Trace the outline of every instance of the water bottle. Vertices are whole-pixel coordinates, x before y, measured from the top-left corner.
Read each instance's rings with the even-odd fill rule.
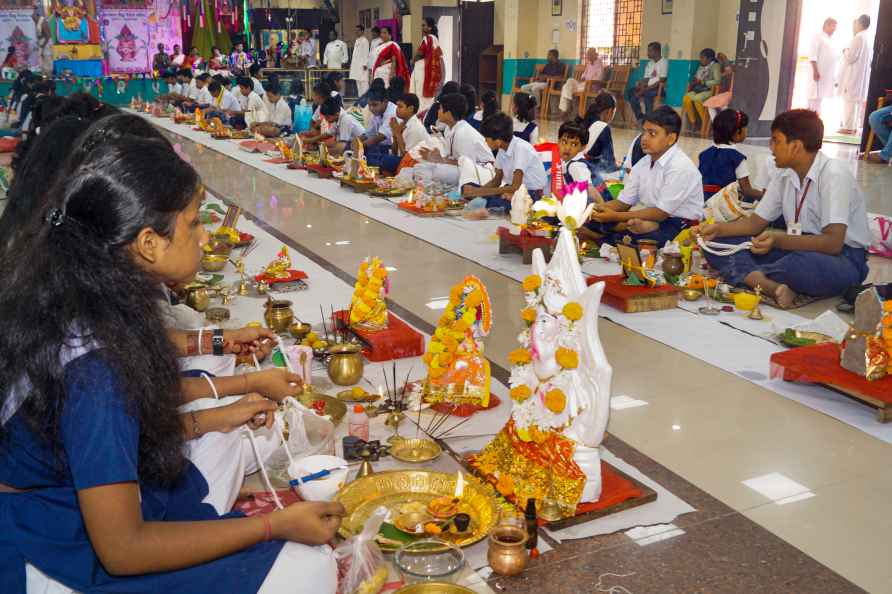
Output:
[[[364,441],[369,441],[369,418],[362,405],[356,404],[348,415],[348,434]]]

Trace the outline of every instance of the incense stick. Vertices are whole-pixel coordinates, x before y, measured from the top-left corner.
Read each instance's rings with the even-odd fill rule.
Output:
[[[324,314],[324,311],[322,306],[320,303],[320,314],[322,319],[323,329],[325,334],[326,340],[327,341],[329,341],[329,335]]]
[[[471,419],[470,415],[468,418],[464,419],[447,429],[439,433],[434,439],[443,439],[462,425]]]

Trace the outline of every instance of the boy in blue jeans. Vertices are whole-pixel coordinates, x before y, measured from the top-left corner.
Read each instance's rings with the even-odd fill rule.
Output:
[[[794,307],[799,293],[821,298],[842,295],[848,288],[862,284],[867,275],[867,250],[871,241],[864,199],[852,174],[845,163],[829,158],[820,152],[824,132],[821,120],[815,112],[801,109],[780,114],[772,124],[771,149],[780,172],[770,183],[754,213],[745,218],[727,223],[701,225],[698,231],[701,238],[708,242],[722,237],[721,243],[732,244],[751,242],[752,246],[729,256],[717,256],[706,251],[705,256],[710,265],[719,270],[727,283],[760,288],[782,308]],[[768,224],[782,214],[787,224],[786,231],[768,229]]]
[[[869,115],[869,124],[872,130],[884,146],[882,150],[868,154],[867,160],[874,163],[888,164],[892,158],[892,105],[877,109]]]
[[[486,199],[486,208],[503,208],[509,212],[511,207],[511,198],[521,185],[525,186],[530,196],[534,201],[541,198],[547,183],[547,178],[543,164],[536,151],[529,142],[515,136],[512,118],[501,111],[488,117],[482,122],[480,131],[491,150],[498,151],[495,162],[495,176],[484,185],[468,184],[463,188],[463,197],[467,198],[482,197]],[[510,180],[507,185],[501,185],[506,180]]]

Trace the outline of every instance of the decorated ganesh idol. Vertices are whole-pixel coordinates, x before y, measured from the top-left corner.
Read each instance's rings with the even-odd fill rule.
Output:
[[[510,378],[513,407],[510,420],[492,442],[470,462],[493,483],[501,493],[523,508],[528,498],[555,503],[560,517],[573,517],[579,504],[599,501],[601,494],[601,466],[599,448],[607,427],[612,371],[600,342],[597,325],[598,311],[604,283],[587,287],[578,259],[574,237],[577,221],[585,221],[590,208],[585,193],[568,194],[556,212],[562,223],[552,259],[547,265],[540,250],[533,252],[532,274],[522,282],[528,306],[520,313],[527,327],[519,337],[521,347],[509,354],[513,365]]]
[[[370,260],[363,261],[360,266],[350,308],[350,326],[369,331],[376,331],[386,329],[388,324],[388,314],[385,299],[389,288],[386,268],[379,258],[375,257]]]
[[[489,361],[482,355],[483,345],[479,340],[490,332],[492,321],[490,300],[485,287],[476,276],[467,276],[451,290],[449,302],[428,345],[428,349],[423,359],[428,368],[428,379],[424,382],[423,395],[426,401],[435,403],[470,404],[485,408],[489,407],[491,378]]]

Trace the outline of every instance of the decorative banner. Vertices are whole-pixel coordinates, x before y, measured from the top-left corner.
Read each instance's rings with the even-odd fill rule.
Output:
[[[19,64],[26,64],[32,68],[39,66],[40,62],[36,39],[36,30],[35,23],[32,17],[32,9],[16,10],[0,9],[0,42],[5,58],[7,48],[12,47],[16,48],[15,56]]]
[[[151,60],[156,52],[159,43],[164,43],[166,53],[171,53],[174,44],[183,46],[180,13],[180,5],[178,0],[154,0],[154,8],[149,8],[148,24],[150,36],[149,60]]]
[[[96,18],[95,0],[52,0],[52,27],[55,38],[55,43],[62,44],[99,44],[99,27]]]
[[[112,73],[142,73],[150,71],[149,42],[149,27],[148,23],[150,10],[142,9],[132,10],[111,10],[103,13],[103,26],[104,38],[107,45],[108,71]]]
[[[152,8],[154,3],[153,0],[101,0],[100,5],[103,10],[112,9],[112,10],[129,9],[141,9]]]

